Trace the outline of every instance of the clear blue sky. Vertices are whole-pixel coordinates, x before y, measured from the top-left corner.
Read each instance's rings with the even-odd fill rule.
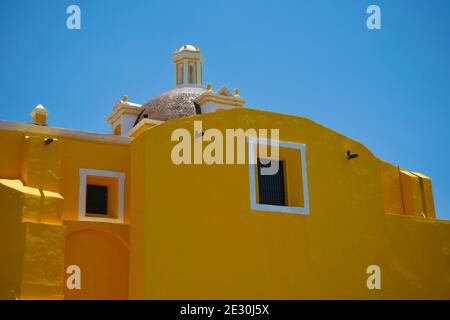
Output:
[[[448,139],[450,135],[450,1],[403,0],[391,1],[338,0],[276,1],[210,1],[91,0],[77,1],[50,0],[30,1],[0,1],[0,92],[1,96],[0,119],[29,122],[29,112],[40,102],[50,111],[49,121],[52,126],[101,132],[110,132],[105,118],[115,102],[126,93],[132,101],[141,103],[175,85],[171,55],[174,50],[187,42],[200,47],[205,58],[204,79],[216,88],[224,83],[231,89],[238,86],[249,107],[305,116],[363,143],[381,158],[412,171],[419,171],[432,177],[437,211],[440,218],[450,219],[450,153]],[[371,31],[366,28],[366,9],[370,3],[380,5],[382,12],[382,31]],[[66,8],[71,4],[80,5],[82,13],[82,30],[70,32],[66,27]]]

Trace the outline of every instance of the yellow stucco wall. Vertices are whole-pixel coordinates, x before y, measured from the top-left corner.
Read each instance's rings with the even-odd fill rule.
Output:
[[[142,234],[142,224],[145,231],[142,251],[132,249],[131,264],[144,264],[144,291],[139,298],[162,299],[231,299],[376,298],[450,298],[450,253],[448,249],[450,241],[450,226],[447,222],[386,214],[380,161],[364,146],[307,119],[246,109],[242,109],[174,120],[148,130],[133,142],[132,163],[138,162],[140,157],[145,157],[144,163],[140,163],[140,183],[133,181],[132,187],[141,188],[145,182],[145,198],[143,211],[138,224],[131,224],[131,239]],[[193,131],[193,121],[202,119],[204,130],[211,128],[280,128],[280,140],[306,144],[310,215],[303,215],[254,211],[250,210],[248,169],[246,165],[173,165],[170,158],[171,150],[175,143],[170,141],[172,130],[181,127]],[[373,264],[381,266],[382,275],[382,290],[368,290],[366,268]],[[360,156],[350,161],[346,157],[347,149]],[[137,285],[131,282],[131,293]]]
[[[63,217],[68,220],[78,220],[78,193],[80,177],[79,172],[80,168],[103,170],[121,172],[125,173],[128,178],[130,174],[130,145],[105,142],[53,135],[39,135],[16,131],[0,131],[0,135],[5,144],[5,152],[0,159],[0,179],[20,179],[28,186],[51,191],[60,192],[64,198]],[[125,178],[125,222],[128,223],[130,179]],[[46,147],[43,143],[44,139],[51,137],[58,139]]]
[[[64,298],[68,300],[91,299],[128,299],[129,265],[129,242],[128,225],[107,223],[88,222],[66,221],[65,225],[67,229],[65,256],[65,269],[71,265],[76,265],[80,267],[81,273],[81,286],[80,290],[70,290],[64,285]]]
[[[25,131],[0,131],[0,138],[8,151],[0,160],[0,299],[102,299],[274,299],[359,298],[377,299],[404,298],[450,298],[450,222],[436,220],[430,179],[423,175],[401,169],[378,159],[363,145],[305,118],[241,108],[170,121],[139,131],[129,144],[108,142],[63,135],[38,134]],[[178,128],[186,128],[193,134],[193,120],[203,120],[203,131],[209,128],[280,129],[280,141],[305,144],[310,215],[256,211],[250,209],[249,172],[247,165],[174,165],[171,160],[171,133]],[[80,168],[121,172],[125,174],[124,202],[125,208],[124,224],[78,221]],[[69,291],[65,286],[67,266],[80,265],[82,272],[81,291]],[[380,265],[382,290],[367,290],[368,265]],[[305,198],[296,199],[295,179],[300,181],[300,173],[291,171],[286,176],[287,193],[294,205],[304,204]],[[281,153],[288,162],[299,160],[298,156]],[[346,150],[359,154],[358,158],[348,161]],[[50,137],[56,140],[47,146],[42,142]]]
[[[0,179],[0,197],[1,201],[0,222],[0,298],[5,299],[59,299],[63,298],[62,289],[64,254],[65,229],[61,224],[62,197],[56,193],[23,186],[21,180]]]
[[[21,178],[22,164],[22,159],[24,151],[24,144],[25,142],[23,134],[12,131],[0,131],[1,139],[3,148],[9,152],[3,152],[0,158],[0,178],[7,179],[17,179]]]
[[[2,263],[0,269],[0,298],[9,299],[62,299],[66,293],[68,299],[128,298],[128,269],[129,175],[129,145],[98,141],[55,134],[36,134],[36,126],[31,133],[24,130],[10,131],[0,131],[0,138],[5,141],[7,152],[1,157],[0,182],[0,255]],[[78,221],[80,168],[121,172],[125,174],[124,211],[124,225]],[[67,276],[65,270],[69,264],[78,264],[83,267],[82,290],[75,292],[64,290]],[[53,142],[44,144],[46,138],[52,138]],[[90,238],[92,243],[85,245]],[[106,270],[99,275],[99,270]]]
[[[413,216],[419,216],[431,218],[436,218],[432,189],[431,178],[419,173],[407,171],[381,160],[380,159],[381,177],[384,199],[384,209],[386,213],[401,214]]]
[[[64,218],[68,220],[77,220],[78,212],[78,191],[80,178],[79,173],[80,168],[112,171],[125,173],[125,218],[124,216],[125,223],[129,223],[129,208],[130,172],[129,162],[130,160],[130,146],[92,141],[78,141],[74,139],[64,139],[62,154],[61,171],[61,194],[65,196],[64,211]],[[76,192],[73,191],[76,186]]]
[[[0,299],[14,299],[20,296],[22,273],[22,263],[24,254],[25,238],[25,224],[22,223],[20,214],[23,204],[20,194],[12,191],[0,184],[0,199],[2,202],[0,213]],[[11,201],[3,201],[8,198]]]
[[[153,183],[153,178],[150,183],[145,183],[147,178],[145,162],[148,157],[153,153],[151,148],[145,149],[145,142],[142,138],[132,143],[131,150],[131,166],[133,169],[131,173],[131,184],[130,201],[131,205],[130,212],[130,220],[134,227],[132,233],[130,228],[130,266],[129,283],[130,287],[129,294],[130,299],[142,299],[144,296],[144,291],[145,285],[144,280],[148,276],[145,269],[144,258],[145,241],[144,237],[145,231],[144,220],[145,212],[150,209],[153,204],[148,201],[148,186]]]

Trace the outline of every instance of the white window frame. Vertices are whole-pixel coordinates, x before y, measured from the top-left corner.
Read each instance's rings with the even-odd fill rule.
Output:
[[[80,181],[79,198],[78,219],[81,221],[104,222],[115,223],[123,223],[124,219],[124,186],[125,174],[121,172],[107,171],[102,170],[86,169],[79,169]],[[117,179],[118,193],[118,207],[117,217],[94,217],[86,215],[86,201],[87,179],[88,176],[97,177],[106,177],[113,178]]]
[[[250,206],[251,210],[260,211],[281,212],[285,213],[309,215],[309,199],[308,184],[306,162],[306,145],[304,144],[289,142],[284,142],[266,139],[259,139],[255,137],[248,137],[247,141],[248,145],[249,173],[250,195]],[[302,173],[302,181],[298,181],[303,185],[303,192],[304,206],[302,207],[283,206],[271,205],[257,203],[256,192],[257,194],[256,185],[257,173],[255,169],[256,164],[255,157],[255,146],[262,144],[267,145],[274,144],[277,143],[280,148],[284,148],[297,149],[300,153],[300,157]]]

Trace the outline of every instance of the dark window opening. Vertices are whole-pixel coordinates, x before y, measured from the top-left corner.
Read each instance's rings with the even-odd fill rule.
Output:
[[[286,206],[285,192],[284,183],[284,170],[283,161],[272,160],[266,164],[261,163],[260,159],[258,159],[258,174],[259,196],[259,203],[262,204],[282,206]],[[279,169],[276,174],[272,175],[263,175],[260,169],[270,167],[272,162],[277,161],[279,165],[278,167]]]
[[[108,186],[103,186],[93,185],[87,184],[86,209],[86,213],[94,214],[107,215],[108,213]]]
[[[189,83],[192,84],[194,83],[194,66],[190,65],[189,68]]]

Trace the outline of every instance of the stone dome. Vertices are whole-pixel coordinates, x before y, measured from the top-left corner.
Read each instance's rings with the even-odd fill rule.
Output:
[[[152,99],[143,105],[143,110],[139,115],[136,121],[135,125],[140,121],[145,118],[162,121],[190,116],[198,113],[193,100],[208,90],[202,87],[176,87]]]

